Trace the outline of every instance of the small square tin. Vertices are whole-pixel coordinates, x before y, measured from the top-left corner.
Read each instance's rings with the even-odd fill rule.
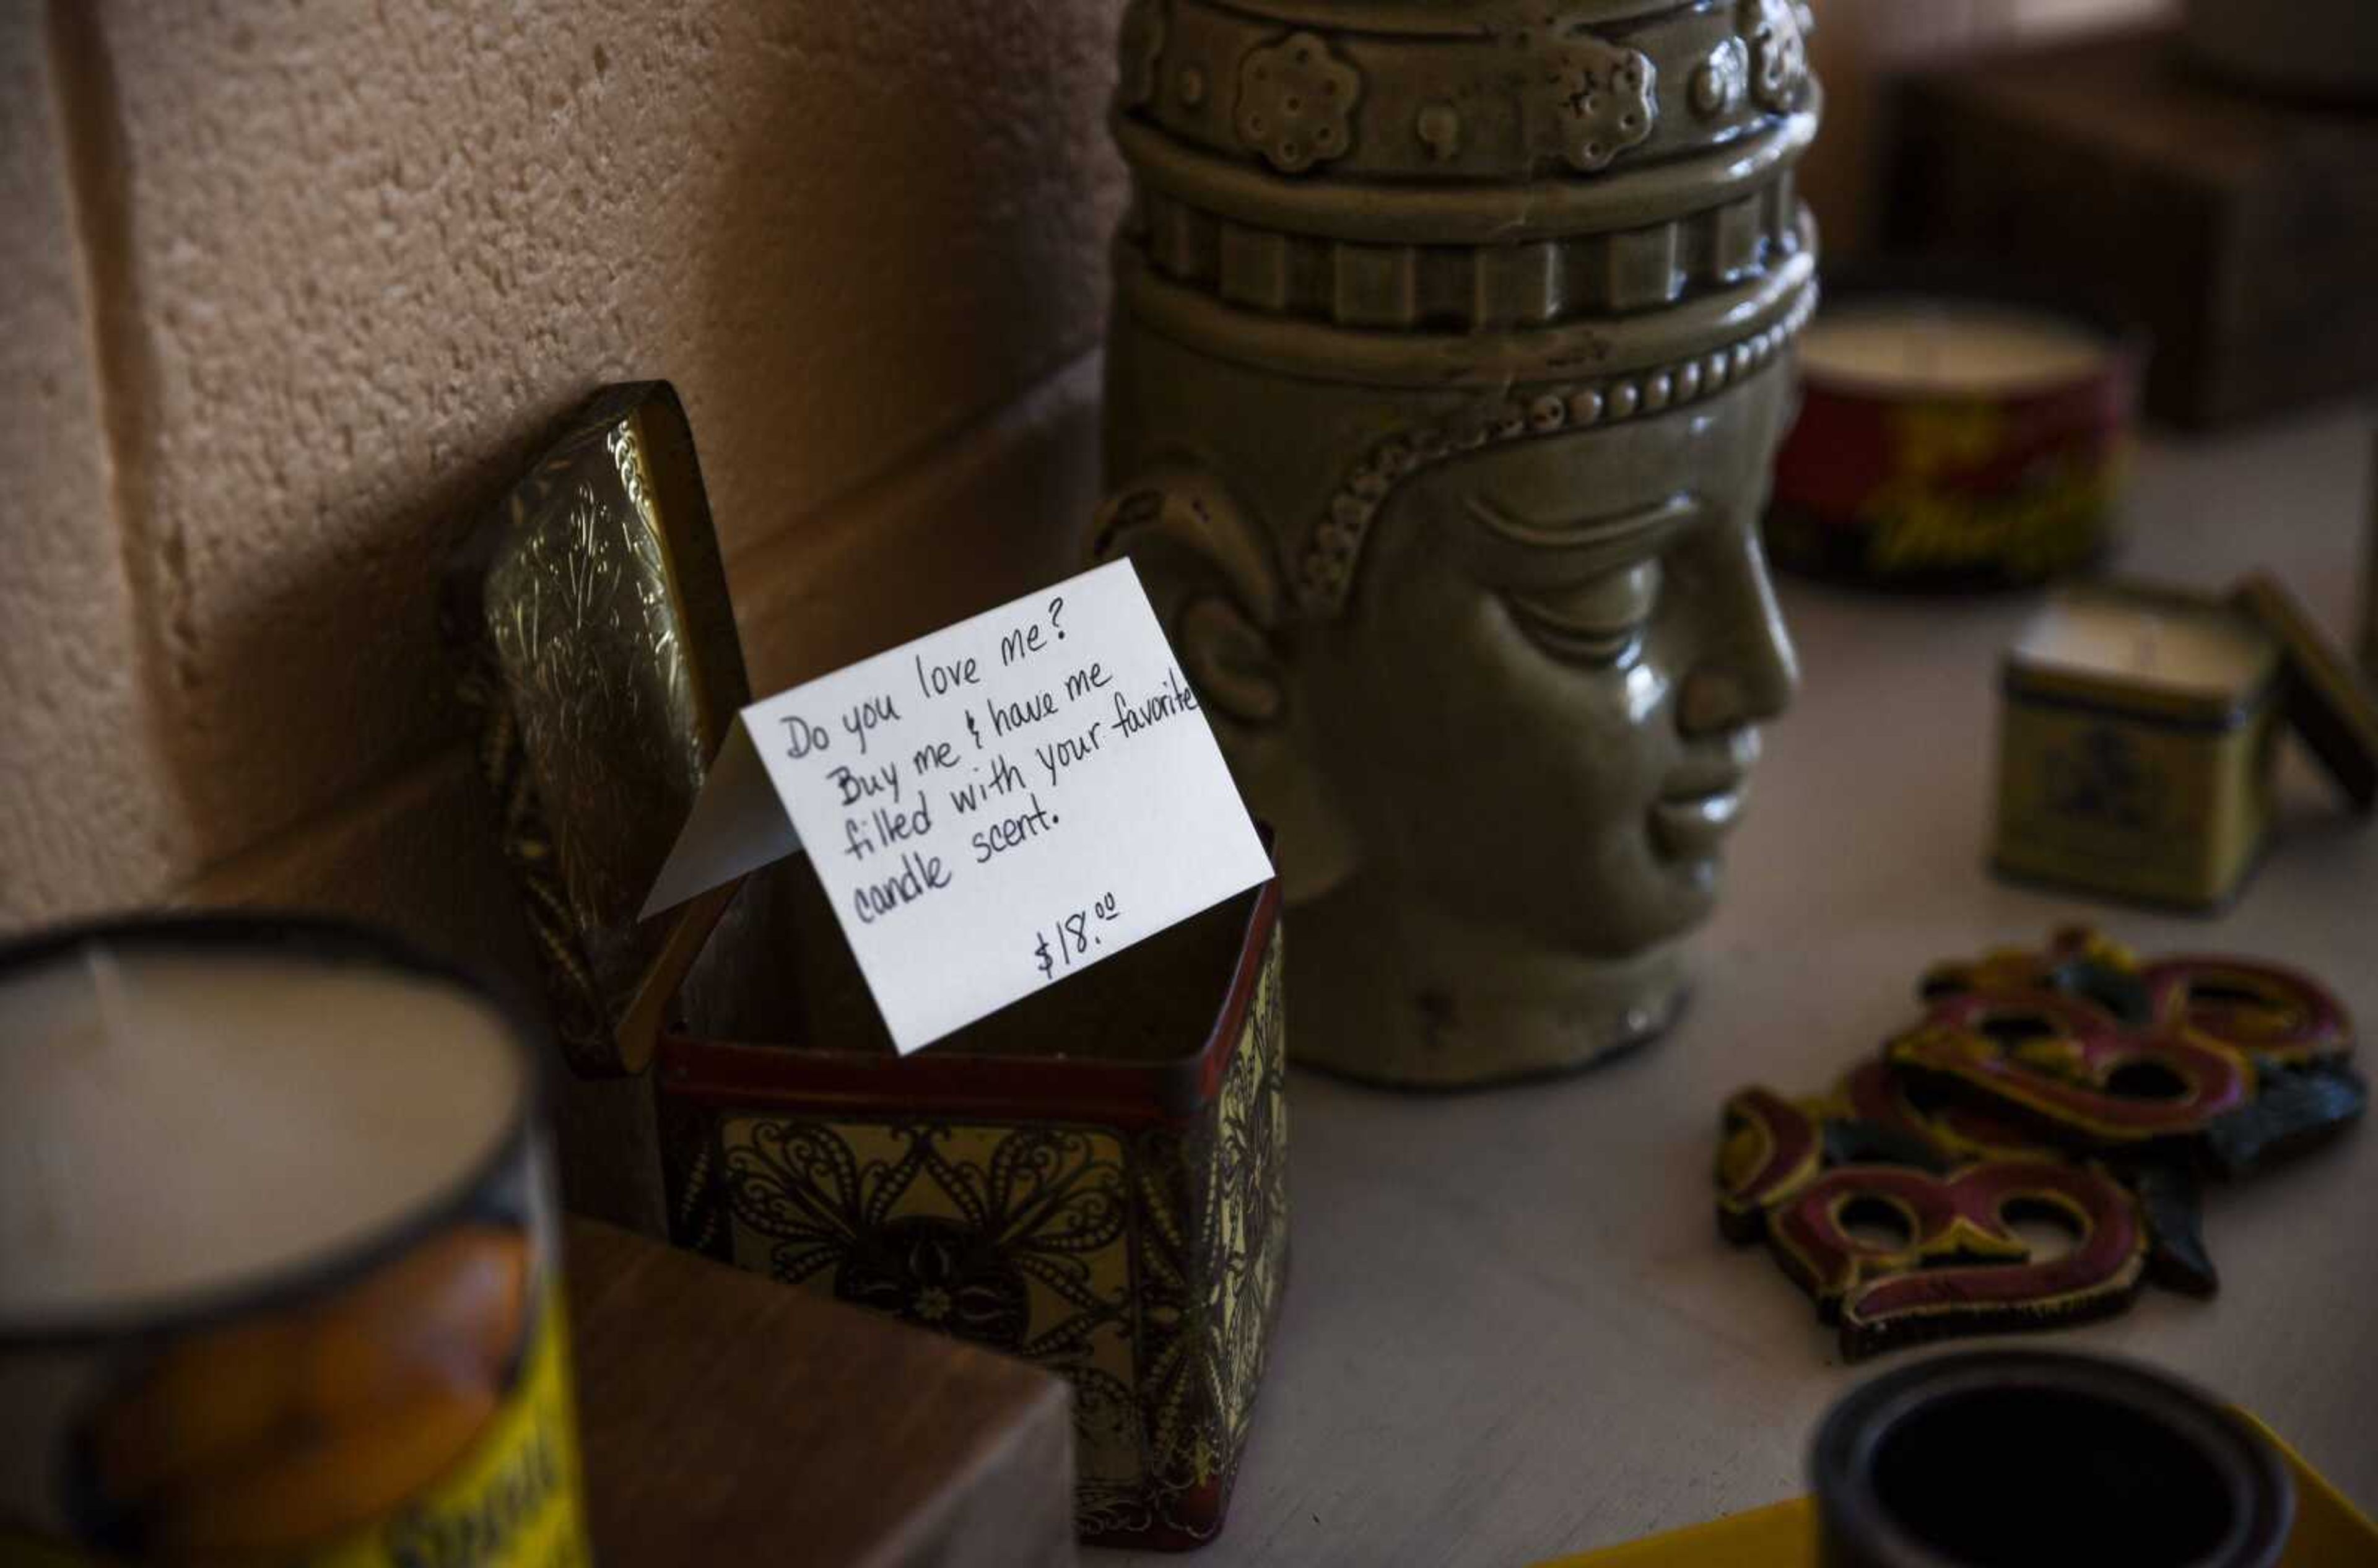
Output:
[[[649,383],[605,389],[457,557],[447,587],[447,624],[507,849],[536,934],[558,1032],[576,1074],[645,1076],[658,1153],[628,1142],[563,1149],[565,1165],[614,1160],[607,1184],[644,1191],[674,1243],[792,1285],[999,1348],[1068,1377],[1075,1390],[1078,1533],[1093,1542],[1182,1548],[1221,1528],[1285,1277],[1287,1234],[1279,886],[1275,879],[910,1056],[895,1054],[811,868],[787,862],[645,923],[636,915],[748,688],[689,428],[673,389]]]
[[[2280,646],[2270,633],[2222,599],[2143,586],[2104,584],[2058,593],[2010,652],[2004,666],[1995,863],[2008,874],[2152,903],[2202,908],[2218,905],[2237,889],[2259,854],[2271,816],[2271,762],[2279,731]]]
[[[2162,904],[2209,909],[2228,900],[2256,863],[2271,821],[2274,753],[2282,730],[2296,732],[2360,816],[2378,809],[2378,700],[2277,579],[2257,572],[2223,597],[2110,581],[2060,593],[2009,652],[2004,672],[1996,864],[2005,873]]]

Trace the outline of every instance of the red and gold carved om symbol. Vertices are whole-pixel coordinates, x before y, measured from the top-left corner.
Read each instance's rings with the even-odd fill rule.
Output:
[[[1808,1291],[1851,1359],[1927,1337],[2079,1321],[2120,1311],[2147,1277],[2200,1295],[2218,1283],[2196,1231],[2196,1169],[2240,1176],[2336,1131],[2360,1116],[2367,1092],[2350,1067],[2351,1023],[2335,997],[2310,977],[2276,965],[2229,957],[2173,957],[2144,964],[2092,932],[2073,929],[2038,952],[2009,950],[1936,968],[1924,978],[1925,1018],[1846,1074],[1832,1095],[1796,1100],[1753,1086],[1725,1102],[1716,1174],[1720,1230],[1737,1244],[1764,1239],[1786,1273]],[[2016,1227],[2025,1218],[2048,1218],[2072,1240],[2053,1256],[2034,1248]]]
[[[1936,968],[1924,984],[1930,1004],[1923,1023],[1886,1043],[1883,1060],[1900,1076],[1958,1096],[1978,1111],[2074,1152],[2106,1154],[2181,1145],[2226,1175],[2237,1175],[2332,1133],[2356,1118],[2366,1096],[2346,1063],[2353,1045],[2350,1023],[2336,997],[2308,976],[2277,965],[2229,957],[2177,956],[2143,964],[2092,933],[2065,931],[2041,954],[1998,952],[1975,964]]]
[[[2126,1305],[2140,1286],[2146,1250],[2145,1229],[2132,1194],[2100,1169],[2048,1156],[1986,1159],[1941,1175],[1909,1166],[1860,1163],[1822,1167],[1823,1126],[1810,1108],[1754,1087],[1728,1100],[1726,1154],[1721,1156],[1721,1226],[1736,1241],[1765,1236],[1780,1264],[1815,1299],[1821,1320],[1838,1323],[1844,1357],[1854,1360],[1898,1345],[1954,1334],[2041,1325],[2110,1314]],[[2060,1257],[2039,1258],[2012,1225],[2027,1212],[2050,1215],[2075,1233],[2075,1244]],[[1852,1227],[1878,1217],[1897,1239],[1884,1239]]]

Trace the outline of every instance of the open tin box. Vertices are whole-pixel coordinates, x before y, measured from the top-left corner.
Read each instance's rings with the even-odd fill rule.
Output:
[[[644,923],[637,913],[749,688],[690,429],[673,389],[659,382],[607,388],[591,401],[450,566],[445,624],[510,860],[523,893],[563,1053],[579,1079],[640,1077],[649,1083],[652,1143],[621,1136],[607,1184],[648,1190],[675,1245],[1022,1357],[1069,1379],[1075,1390],[1078,1532],[1091,1542],[1185,1548],[1212,1538],[1223,1522],[1285,1274],[1287,1229],[1279,882],[1268,881],[904,1059],[896,1055],[811,867],[786,861]],[[565,1141],[564,1169],[615,1155]]]
[[[2360,816],[2378,808],[2378,704],[2278,581],[2258,573],[2225,596],[2116,581],[2072,587],[2054,596],[2007,655],[2004,668],[1995,864],[2008,875],[2175,907],[2209,911],[2228,902],[2259,861],[2273,829],[2275,755],[2283,731],[2300,736]]]

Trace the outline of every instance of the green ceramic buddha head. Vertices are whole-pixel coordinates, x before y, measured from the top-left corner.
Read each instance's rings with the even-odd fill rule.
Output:
[[[1756,541],[1769,461],[1788,413],[1788,341],[1813,304],[1813,247],[1788,176],[1816,122],[1796,12],[1786,4],[1243,3],[1172,0],[1128,15],[1117,136],[1135,176],[1135,210],[1117,246],[1117,307],[1109,348],[1107,442],[1111,491],[1096,547],[1132,555],[1254,809],[1276,824],[1290,895],[1290,1041],[1296,1056],[1356,1075],[1405,1083],[1469,1083],[1574,1067],[1658,1033],[1683,994],[1678,943],[1713,907],[1723,839],[1740,807],[1760,724],[1784,708],[1796,674]]]

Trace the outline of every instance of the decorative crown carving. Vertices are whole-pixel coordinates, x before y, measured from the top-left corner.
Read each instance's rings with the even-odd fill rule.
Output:
[[[1658,114],[1654,88],[1656,66],[1643,52],[1609,43],[1591,32],[1580,30],[1548,46],[1540,79],[1530,94],[1538,122],[1549,127],[1555,150],[1573,170],[1587,174],[1604,168],[1622,152],[1643,143],[1651,134]]]
[[[1475,389],[1469,406],[1371,449],[1291,551],[1301,604],[1325,616],[1342,607],[1372,516],[1391,487],[1411,471],[1462,450],[1653,414],[1708,396],[1768,365],[1814,305],[1813,251],[1791,170],[1814,134],[1819,108],[1793,0],[1133,0],[1114,129],[1136,188],[1116,258],[1119,308],[1177,344],[1267,372],[1411,399]]]

